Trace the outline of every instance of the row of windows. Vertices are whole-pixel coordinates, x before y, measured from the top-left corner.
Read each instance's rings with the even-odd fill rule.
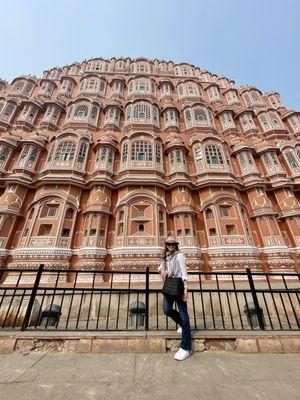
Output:
[[[232,204],[222,204],[220,205],[215,205],[214,208],[208,207],[205,212],[205,216],[207,224],[208,236],[217,236],[217,228],[213,226],[216,219],[214,213],[216,212],[221,219],[219,220],[225,231],[222,229],[224,235],[235,235],[239,234],[243,235],[252,236],[247,221],[247,214],[245,208],[241,205],[238,207]],[[31,209],[23,233],[25,239],[29,233],[29,228],[31,225],[31,235],[35,230],[37,236],[50,236],[57,233],[51,220],[59,217],[60,205],[52,201],[51,203],[43,204],[36,214],[34,208]],[[96,219],[96,225],[93,221],[93,214],[89,214],[85,221],[84,237],[93,236],[105,237],[106,228],[99,226],[99,218]],[[176,219],[176,236],[196,236],[196,232],[193,218],[187,219],[188,215],[186,213],[184,216],[185,225],[181,226],[180,222],[177,221],[180,217],[177,215]],[[60,232],[60,236],[65,237],[69,237],[74,223],[74,215],[76,212],[73,208],[67,207],[64,217],[64,223]],[[118,236],[122,235],[124,231],[124,211],[120,210],[116,222],[118,227],[116,231]],[[134,221],[133,223],[137,229],[133,232],[145,232],[147,223],[140,221]],[[165,224],[164,212],[159,209],[159,222]],[[145,216],[145,209],[138,209],[137,217],[141,217]],[[243,222],[243,227],[238,227],[237,222],[241,217]],[[33,214],[35,214],[34,223],[34,227],[32,224]],[[104,222],[106,217],[102,216]],[[69,225],[68,221],[73,222]],[[162,229],[161,235],[164,234]],[[46,218],[50,221],[45,221]]]
[[[148,73],[159,73],[185,77],[186,76],[193,76],[202,79],[203,81],[219,83],[223,87],[230,87],[234,86],[234,82],[224,77],[219,77],[215,74],[206,71],[202,71],[198,68],[193,67],[187,64],[176,66],[171,62],[158,61],[154,62],[124,60],[124,59],[108,62],[110,61],[98,60],[97,59],[85,62],[80,65],[76,64],[62,69],[55,68],[44,73],[44,78],[55,79],[59,79],[64,75],[76,75],[85,72],[103,72],[101,73],[110,72],[126,72],[147,74]]]
[[[277,94],[266,95],[268,101],[264,102],[263,97],[257,89],[243,92],[240,96],[246,106],[252,107],[265,105],[275,107],[281,107],[282,104]],[[151,79],[141,78],[134,78],[128,82],[128,97],[133,94],[150,95],[156,97],[157,91],[157,83]],[[87,77],[81,80],[79,89],[79,93],[84,93],[97,94],[104,97],[107,87],[107,83],[104,78],[96,77]],[[177,93],[179,100],[187,98],[203,98],[203,91],[199,83],[192,81],[177,84]],[[10,94],[15,95],[22,95],[28,97],[35,86],[32,82],[28,82],[25,80],[20,80],[15,83],[11,90]],[[123,97],[125,92],[126,85],[121,79],[114,79],[111,84],[111,96]],[[52,96],[57,86],[55,83],[49,80],[42,80],[39,91],[40,95],[48,97]],[[71,98],[76,85],[73,80],[67,78],[63,79],[59,93]],[[206,89],[208,101],[213,102],[223,102],[218,86],[211,86]],[[226,102],[230,105],[239,104],[239,99],[237,89],[228,89],[224,95]],[[173,95],[174,91],[173,85],[168,81],[160,83],[160,97]]]
[[[154,104],[147,102],[137,101],[132,104],[127,105],[125,109],[125,125],[133,123],[151,124],[159,126],[159,108]],[[100,106],[95,103],[80,103],[69,106],[66,118],[65,123],[88,123],[95,127],[99,124]],[[198,126],[215,128],[215,123],[212,111],[204,106],[195,105],[186,107],[183,112],[184,120],[187,129]],[[285,126],[280,117],[275,111],[261,112],[257,117],[264,132],[275,130],[284,130]],[[36,122],[40,110],[39,106],[33,103],[28,103],[24,105],[21,113],[17,119],[17,124],[27,123],[32,127]],[[42,124],[51,124],[55,130],[63,110],[59,105],[49,104],[43,117]],[[122,111],[118,106],[108,105],[104,111],[105,112],[104,125],[112,124],[120,128]],[[0,120],[7,124],[11,124],[14,115],[17,110],[17,104],[8,102],[6,103],[0,103]],[[162,111],[165,128],[170,126],[179,127],[179,109],[170,107]],[[236,125],[231,111],[223,111],[219,117],[222,129],[236,129]],[[257,129],[251,112],[245,112],[238,118],[245,133],[249,130]],[[286,117],[292,131],[296,133],[300,131],[300,116],[296,114]]]
[[[49,165],[64,166],[74,166],[74,161],[82,170],[86,161],[89,146],[87,142],[83,142],[79,144],[71,140],[57,141],[52,145],[47,161]],[[153,143],[141,140],[123,143],[121,153],[121,157],[122,163],[128,163],[130,153],[130,160],[141,162],[145,161],[150,162],[154,161],[160,165],[162,162],[162,144],[159,140]],[[209,144],[205,146],[196,143],[193,147],[194,157],[197,170],[202,171],[205,163],[208,166],[217,166],[231,169],[231,162],[229,153],[226,147]],[[24,145],[17,162],[16,167],[23,168],[34,169],[40,153],[40,148],[30,145]],[[112,171],[114,162],[114,151],[111,147],[100,146],[96,153],[96,164],[103,169],[108,169]],[[242,151],[238,153],[237,157],[242,174],[259,173],[251,151]],[[275,152],[264,152],[261,156],[262,160],[268,175],[285,172]],[[300,144],[294,148],[287,148],[282,153],[293,174],[299,174],[300,170]],[[175,149],[169,151],[169,159],[171,171],[181,169],[187,172],[186,159],[186,155],[184,149]],[[11,147],[5,144],[0,144],[0,169],[3,170],[9,158],[13,151]]]

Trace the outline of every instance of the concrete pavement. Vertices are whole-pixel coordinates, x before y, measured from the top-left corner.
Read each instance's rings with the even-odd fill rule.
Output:
[[[196,353],[183,362],[177,362],[173,359],[174,353],[158,354],[117,354],[39,353],[31,352],[29,353],[13,353],[0,356],[0,400],[7,400],[51,400],[108,400],[112,399],[133,400],[174,400],[192,400],[196,399],[215,400],[246,400],[250,399],[295,400],[300,398],[300,383],[299,378],[300,354],[243,354],[224,352],[212,352]]]

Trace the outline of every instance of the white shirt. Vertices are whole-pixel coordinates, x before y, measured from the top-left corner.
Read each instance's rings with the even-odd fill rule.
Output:
[[[184,280],[188,280],[187,270],[186,265],[186,258],[183,253],[182,254],[179,250],[173,257],[171,253],[170,255],[166,257],[166,260],[162,260],[158,268],[158,272],[159,272],[163,269],[164,269],[168,272],[168,276],[179,277],[180,277]]]

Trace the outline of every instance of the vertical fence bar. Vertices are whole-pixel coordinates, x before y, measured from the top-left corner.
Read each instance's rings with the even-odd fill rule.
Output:
[[[283,274],[282,273],[282,277],[286,291],[287,295],[289,299],[290,304],[295,320],[298,327],[300,330],[300,321],[298,321],[298,317],[297,317],[295,309],[292,301],[290,295],[288,287],[286,283],[286,281]]]
[[[265,328],[261,312],[259,304],[255,287],[251,271],[249,268],[246,268],[246,271],[250,287],[253,300],[256,312],[258,318],[259,326],[261,330],[265,330]]]
[[[145,330],[148,331],[149,329],[149,283],[150,267],[146,267],[146,285],[145,302],[146,309],[145,312]]]
[[[28,326],[34,302],[37,292],[37,291],[44,268],[44,264],[41,264],[39,267],[31,294],[30,298],[26,312],[22,326],[21,331],[25,330]]]

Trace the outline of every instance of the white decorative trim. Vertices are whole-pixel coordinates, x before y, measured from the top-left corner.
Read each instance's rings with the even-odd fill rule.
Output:
[[[201,253],[206,253],[210,255],[235,256],[233,255],[252,256],[259,256],[259,250],[257,247],[249,246],[243,246],[227,247],[221,246],[223,247],[215,247],[201,248]]]
[[[108,253],[108,251],[106,248],[92,247],[83,247],[85,248],[75,249],[72,251],[73,255],[84,256],[86,255],[89,256],[105,257]]]
[[[71,257],[73,253],[71,249],[65,249],[54,247],[56,248],[34,248],[28,247],[26,248],[22,248],[14,250],[12,250],[10,254],[15,258],[28,257],[30,262],[30,258],[50,258]]]
[[[116,256],[121,254],[124,255],[137,255],[135,256],[148,254],[155,255],[161,255],[164,249],[161,247],[154,246],[144,247],[136,246],[138,247],[121,247],[108,250],[108,253],[113,256]]]

